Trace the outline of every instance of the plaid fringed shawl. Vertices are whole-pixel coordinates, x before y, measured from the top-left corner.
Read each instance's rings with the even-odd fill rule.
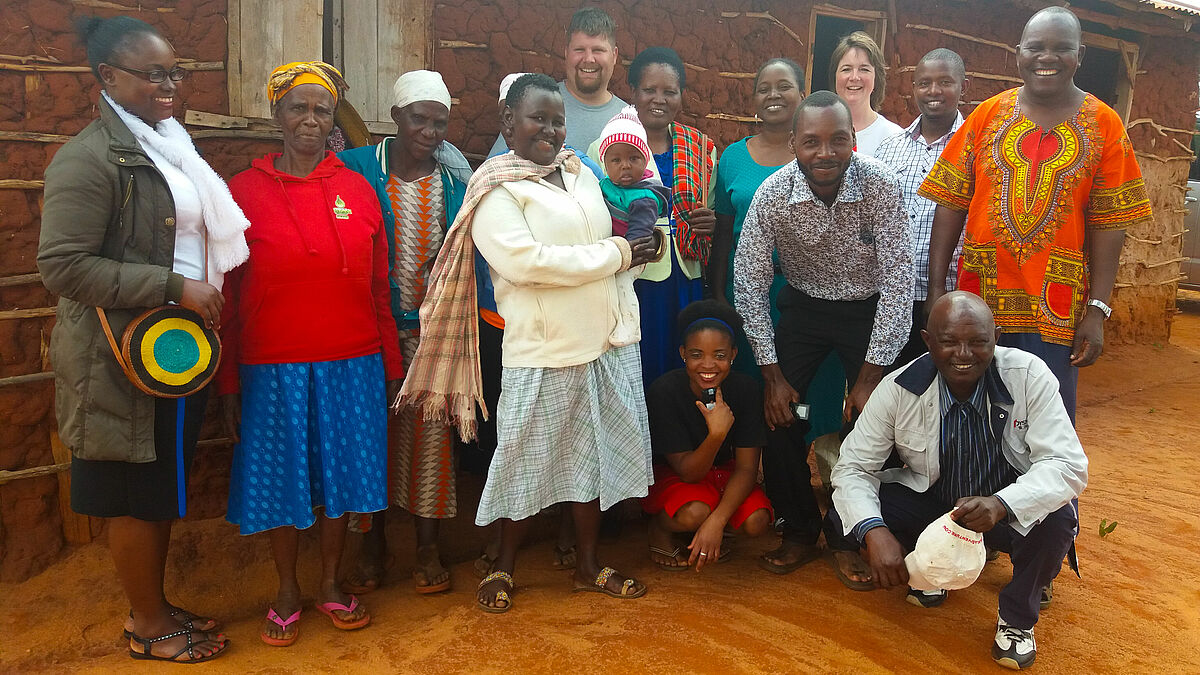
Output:
[[[509,153],[486,160],[470,179],[461,209],[447,233],[430,275],[429,288],[420,309],[420,343],[408,369],[399,400],[400,405],[420,408],[423,419],[456,426],[464,442],[474,439],[476,432],[475,404],[479,406],[487,420],[488,411],[483,400],[478,345],[478,312],[474,266],[475,251],[470,232],[474,212],[481,199],[493,189],[506,182],[541,178],[560,168],[577,175],[583,165],[571,150],[563,148],[551,165],[543,166]]]
[[[690,211],[707,206],[710,179],[713,174],[713,159],[715,144],[705,134],[689,126],[674,122],[669,127],[672,144],[674,183],[672,191],[673,201],[672,214],[675,218],[680,252],[686,258],[696,260],[703,265],[707,264],[712,237],[693,234],[688,221]]]

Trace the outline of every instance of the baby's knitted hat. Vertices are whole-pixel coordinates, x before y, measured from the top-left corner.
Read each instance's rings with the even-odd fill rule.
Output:
[[[627,106],[614,116],[604,127],[600,136],[599,154],[602,162],[608,148],[614,143],[626,143],[638,149],[646,158],[648,165],[653,165],[653,158],[649,146],[645,130],[633,106]]]

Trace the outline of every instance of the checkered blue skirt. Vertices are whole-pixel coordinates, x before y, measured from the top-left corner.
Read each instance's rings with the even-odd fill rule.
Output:
[[[623,499],[646,496],[653,477],[649,428],[641,377],[639,346],[635,344],[609,350],[593,362],[565,368],[503,368],[497,419],[498,442],[476,516],[476,524],[482,526],[501,518],[521,520],[559,502],[586,502],[598,499],[605,510]]]

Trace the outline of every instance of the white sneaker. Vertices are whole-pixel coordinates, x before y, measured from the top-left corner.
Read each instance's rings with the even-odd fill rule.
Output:
[[[1032,629],[1021,629],[1008,625],[1002,618],[999,619],[992,649],[993,659],[1001,666],[1015,670],[1020,670],[1029,666],[1034,662],[1036,655],[1036,644]]]

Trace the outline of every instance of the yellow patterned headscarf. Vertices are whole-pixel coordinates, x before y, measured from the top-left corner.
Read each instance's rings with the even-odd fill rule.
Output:
[[[325,88],[333,95],[336,102],[349,87],[338,70],[330,64],[320,61],[288,63],[277,68],[270,75],[267,85],[268,99],[272,105],[276,103],[294,87],[304,84],[317,84]]]

